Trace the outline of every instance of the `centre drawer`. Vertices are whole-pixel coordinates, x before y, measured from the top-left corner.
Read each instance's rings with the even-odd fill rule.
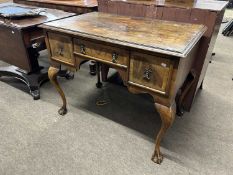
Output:
[[[112,65],[123,67],[127,68],[127,66],[129,58],[129,51],[125,50],[125,49],[108,46],[103,44],[95,43],[90,41],[79,39],[74,39],[74,51],[75,55],[81,56],[85,58],[92,59],[97,61],[101,61],[105,63],[108,63]]]
[[[134,53],[131,53],[130,61],[129,76],[129,84],[132,85],[152,91],[163,95],[167,95],[169,90],[170,85],[172,76],[173,66],[174,63],[172,59],[167,58],[158,56],[144,54],[142,53],[132,52]]]

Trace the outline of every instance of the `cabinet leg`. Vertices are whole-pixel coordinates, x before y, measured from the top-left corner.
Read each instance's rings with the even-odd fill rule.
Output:
[[[101,76],[101,67],[100,69],[101,66],[99,62],[96,63],[97,73],[97,81],[96,86],[97,88],[101,88],[102,87]]]
[[[91,75],[95,76],[97,71],[96,68],[97,70],[96,66],[97,68],[96,63],[96,61],[92,61],[94,60],[90,61],[89,65],[90,73]]]
[[[105,82],[107,81],[107,78],[109,70],[109,66],[105,64],[102,64],[101,67],[101,73],[102,81]]]
[[[162,162],[163,158],[163,156],[160,151],[160,145],[161,141],[167,130],[172,124],[174,120],[176,112],[176,103],[174,102],[172,106],[169,107],[161,105],[157,103],[155,103],[155,106],[160,115],[162,123],[161,126],[160,130],[156,137],[155,144],[155,149],[153,154],[151,160],[156,163],[159,164]]]
[[[59,69],[51,66],[48,71],[48,75],[51,82],[53,84],[60,95],[62,99],[63,103],[62,107],[59,109],[58,113],[61,115],[65,115],[67,112],[66,104],[67,105],[66,99],[64,93],[59,84],[57,80],[57,76],[59,71]]]

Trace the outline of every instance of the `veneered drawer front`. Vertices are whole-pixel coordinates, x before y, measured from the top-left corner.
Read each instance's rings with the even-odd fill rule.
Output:
[[[93,42],[79,39],[74,39],[74,52],[79,55],[81,55],[84,57],[92,58],[98,61],[103,61],[103,62],[112,64],[117,66],[117,65],[125,67],[127,67],[127,65],[129,57],[129,53],[127,50],[119,48],[109,46],[100,44],[94,43]]]
[[[167,95],[168,91],[169,91],[170,83],[172,75],[173,67],[174,62],[170,59],[157,56],[150,55],[133,52],[135,53],[131,53],[130,61],[129,76],[129,84],[141,87],[141,88],[145,88],[160,94]]]
[[[73,57],[72,40],[72,38],[68,36],[65,36],[60,34],[52,33],[48,33],[48,39],[50,47],[51,53],[51,59],[62,62],[63,63],[70,65],[75,66],[75,60]]]

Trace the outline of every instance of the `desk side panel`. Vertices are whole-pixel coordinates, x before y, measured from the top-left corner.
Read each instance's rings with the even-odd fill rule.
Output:
[[[188,111],[190,111],[192,103],[194,99],[195,95],[198,91],[204,79],[210,60],[211,62],[212,54],[219,30],[220,28],[221,22],[223,18],[225,10],[224,10],[220,12],[222,13],[216,14],[215,22],[213,25],[213,32],[212,37],[203,37],[201,41],[200,51],[199,53],[198,60],[194,62],[193,66],[193,70],[194,68],[198,74],[198,78],[187,96],[184,100],[184,109]],[[216,12],[211,12],[214,13]]]
[[[1,50],[0,51],[0,59],[5,62],[9,64],[14,65],[20,68],[29,72],[31,71],[31,67],[28,59],[28,55],[26,49],[25,49],[22,35],[21,31],[4,26],[0,26],[0,39],[1,37],[0,46]]]

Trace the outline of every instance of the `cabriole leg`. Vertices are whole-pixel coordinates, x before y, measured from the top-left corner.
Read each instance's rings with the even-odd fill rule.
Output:
[[[160,145],[161,141],[167,130],[172,124],[174,120],[176,112],[176,103],[174,102],[172,106],[169,107],[161,105],[157,103],[155,103],[155,106],[157,110],[160,115],[162,123],[161,126],[160,130],[156,137],[155,144],[155,149],[153,154],[151,160],[156,163],[159,164],[162,162],[163,158],[163,157],[160,151]]]
[[[66,99],[64,93],[59,84],[57,80],[57,75],[59,71],[59,69],[51,66],[48,71],[48,75],[51,82],[53,84],[60,95],[62,99],[63,103],[62,107],[59,109],[58,113],[61,115],[65,115],[67,112],[66,104],[67,105]]]

